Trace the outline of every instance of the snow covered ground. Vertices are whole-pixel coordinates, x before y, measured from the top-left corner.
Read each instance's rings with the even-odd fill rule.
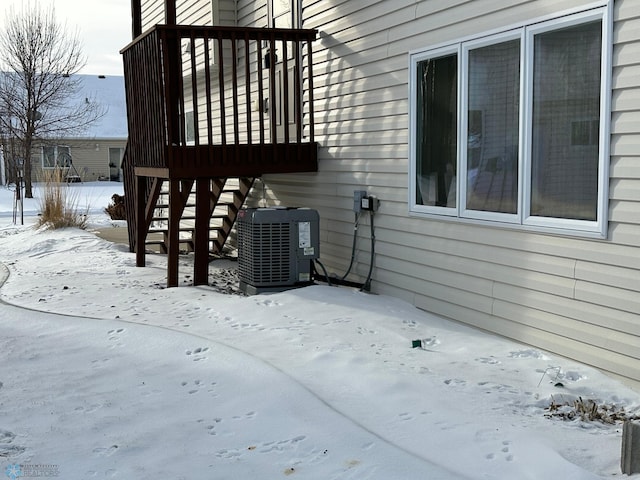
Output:
[[[38,201],[25,202],[25,226],[12,224],[13,192],[0,186],[0,281],[6,279],[0,294],[0,477],[25,478],[45,470],[66,479],[114,478],[125,479],[375,479],[379,480],[444,479],[593,479],[620,476],[621,425],[562,419],[572,408],[549,412],[550,402],[571,404],[579,397],[625,410],[627,415],[640,413],[640,394],[587,366],[435,317],[394,298],[323,285],[253,297],[220,294],[214,287],[190,287],[190,257],[181,258],[182,287],[165,289],[165,257],[149,254],[147,268],[137,268],[128,248],[99,239],[91,230],[44,231],[32,229]],[[89,208],[91,227],[126,228],[101,213],[113,193],[123,193],[120,183],[71,185]],[[213,262],[209,275],[234,271],[232,261]],[[422,348],[412,348],[415,339],[421,340]]]

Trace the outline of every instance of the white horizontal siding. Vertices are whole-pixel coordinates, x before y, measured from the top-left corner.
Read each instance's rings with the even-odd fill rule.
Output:
[[[270,202],[317,208],[321,216],[321,257],[330,270],[342,274],[349,261],[353,230],[352,191],[363,189],[381,198],[380,210],[376,215],[376,261],[373,277],[374,290],[399,296],[423,309],[574,358],[640,382],[640,303],[640,141],[640,6],[630,0],[617,1],[615,8],[611,141],[610,228],[606,241],[545,235],[453,221],[416,218],[408,215],[408,52],[512,25],[590,4],[586,1],[526,0],[508,3],[501,1],[377,1],[353,0],[332,2],[330,6],[319,0],[303,1],[303,27],[319,29],[320,37],[314,46],[316,140],[321,144],[319,174],[265,177]],[[365,215],[359,226],[354,279],[363,279],[369,269],[369,222]]]
[[[141,5],[142,27],[142,31],[144,31],[159,23],[165,23],[164,0],[143,0]]]
[[[640,249],[640,172],[640,127],[638,120],[640,113],[640,103],[636,100],[640,95],[640,79],[637,75],[640,67],[640,6],[637,1],[615,1],[615,17],[612,79],[613,83],[612,101],[610,191],[610,238],[612,242],[635,247],[629,258],[637,257]],[[590,264],[580,265],[577,271],[580,281],[577,286],[576,297],[588,304],[596,305],[606,311],[609,317],[601,324],[636,337],[627,341],[636,352],[634,357],[638,359],[638,339],[640,335],[640,294],[640,269],[630,260],[627,265],[614,265]],[[627,350],[626,345],[616,345],[622,355]],[[638,365],[630,362],[627,367],[638,369]]]
[[[219,18],[215,20],[218,25],[235,25],[236,19],[235,0],[178,0],[176,3],[176,15],[178,24],[193,25],[213,25],[215,15],[215,11]],[[166,23],[164,7],[164,0],[142,0],[142,17],[143,31],[157,24],[162,24]]]
[[[237,0],[237,21],[239,26],[254,27],[268,27],[267,14],[267,1],[261,1],[257,2],[254,0]]]

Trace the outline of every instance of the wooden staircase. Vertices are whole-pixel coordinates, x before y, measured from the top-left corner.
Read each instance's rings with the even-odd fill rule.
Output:
[[[137,177],[126,149],[123,164],[125,179],[125,199],[130,251],[136,253],[138,266],[144,266],[145,251],[152,249],[168,255],[167,286],[178,286],[178,252],[194,252],[194,284],[207,284],[208,264],[212,256],[219,256],[231,234],[239,212],[250,192],[256,177],[221,177],[175,180],[158,177]],[[144,248],[137,248],[138,242]]]
[[[233,228],[239,211],[242,207],[250,191],[255,179],[254,177],[229,177],[227,178],[214,178],[210,180],[209,223],[209,255],[214,256],[220,256]],[[169,216],[169,193],[166,181],[160,180],[160,186],[145,242],[145,247],[166,254],[168,250]],[[179,233],[180,250],[186,253],[195,251],[195,199],[194,180],[181,182]]]

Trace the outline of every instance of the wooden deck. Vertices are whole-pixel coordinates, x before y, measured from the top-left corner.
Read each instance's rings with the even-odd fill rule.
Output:
[[[137,266],[145,265],[145,247],[152,222],[157,218],[158,199],[165,187],[168,194],[166,229],[162,233],[162,250],[168,253],[167,286],[178,285],[178,249],[183,244],[181,220],[190,198],[195,198],[192,237],[188,242],[194,252],[194,284],[206,283],[209,253],[221,250],[255,178],[265,174],[317,171],[317,144],[314,139],[312,42],[318,34],[315,30],[158,25],[137,38],[123,50],[129,138],[124,162],[126,207],[130,250],[137,252]],[[222,201],[225,186],[229,177],[238,177],[241,187],[233,191],[231,203]],[[212,218],[222,205],[227,205],[227,213],[219,226],[212,225]]]
[[[317,146],[314,140],[312,52],[310,45],[317,35],[316,30],[302,30],[158,25],[141,36],[123,50],[129,136],[128,155],[139,174],[161,174],[171,178],[202,176],[257,175],[268,173],[307,172],[317,170]]]
[[[135,171],[136,175],[165,178],[203,178],[241,176],[250,176],[257,177],[263,174],[274,173],[317,172],[317,145],[313,143],[303,143],[281,144],[229,145],[175,146],[167,147],[167,166],[163,167],[153,166],[136,166]]]

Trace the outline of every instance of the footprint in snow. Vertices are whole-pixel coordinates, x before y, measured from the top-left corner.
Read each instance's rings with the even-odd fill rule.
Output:
[[[207,358],[208,357],[204,354],[209,351],[209,347],[199,347],[193,350],[188,350],[184,353],[188,356],[191,357],[193,361],[197,361],[206,360]]]
[[[235,420],[250,419],[251,419],[255,418],[256,414],[256,412],[255,411],[251,411],[242,416],[235,416],[231,417]]]
[[[360,326],[358,326],[357,329],[357,333],[361,335],[370,334],[377,334],[377,331],[369,329],[364,328]]]
[[[475,360],[481,363],[489,365],[498,365],[502,363],[499,360],[492,356],[488,357],[484,357],[476,358]]]
[[[125,328],[121,328],[117,329],[112,329],[107,332],[109,342],[113,342],[110,347],[112,349],[118,347],[122,347],[125,345],[121,343],[122,336],[125,332]]]
[[[113,329],[108,331],[107,333],[109,336],[109,340],[115,340],[119,338],[119,336],[125,332],[125,330],[124,328],[121,328],[117,329]]]
[[[216,391],[216,387],[217,383],[213,382],[206,384],[202,381],[198,379],[193,381],[193,383],[186,381],[182,381],[181,384],[182,387],[189,387],[188,394],[192,395],[200,392],[203,388],[207,388],[207,392],[213,397],[217,397],[219,395]]]
[[[281,306],[282,304],[276,301],[271,300],[267,299],[268,300],[264,300],[256,301],[257,306],[258,305],[266,306],[268,307]]]
[[[213,421],[206,425],[206,428],[208,435],[212,436],[216,436],[217,432],[215,431],[216,425],[222,422],[222,418],[214,418]]]
[[[25,451],[25,447],[14,445],[14,441],[17,436],[12,432],[0,429],[0,456],[5,458],[15,456],[20,454]]]
[[[461,379],[448,379],[443,382],[447,385],[454,386],[464,386],[466,385],[466,381]]]
[[[105,448],[102,447],[93,449],[93,453],[97,455],[98,456],[111,456],[118,450],[119,446],[114,444],[109,447],[105,447]]]
[[[293,438],[279,441],[271,441],[263,443],[260,445],[250,445],[243,449],[222,449],[215,452],[215,456],[221,459],[233,460],[237,460],[249,453],[257,452],[265,454],[274,453],[280,453],[293,450],[299,447],[297,446],[306,439],[306,435],[300,435]]]
[[[502,447],[500,450],[502,454],[505,454],[504,459],[505,461],[510,462],[514,460],[514,456],[510,452],[510,447],[511,442],[507,440],[502,442]],[[488,460],[492,460],[496,459],[499,454],[493,453],[489,453],[484,456]]]

